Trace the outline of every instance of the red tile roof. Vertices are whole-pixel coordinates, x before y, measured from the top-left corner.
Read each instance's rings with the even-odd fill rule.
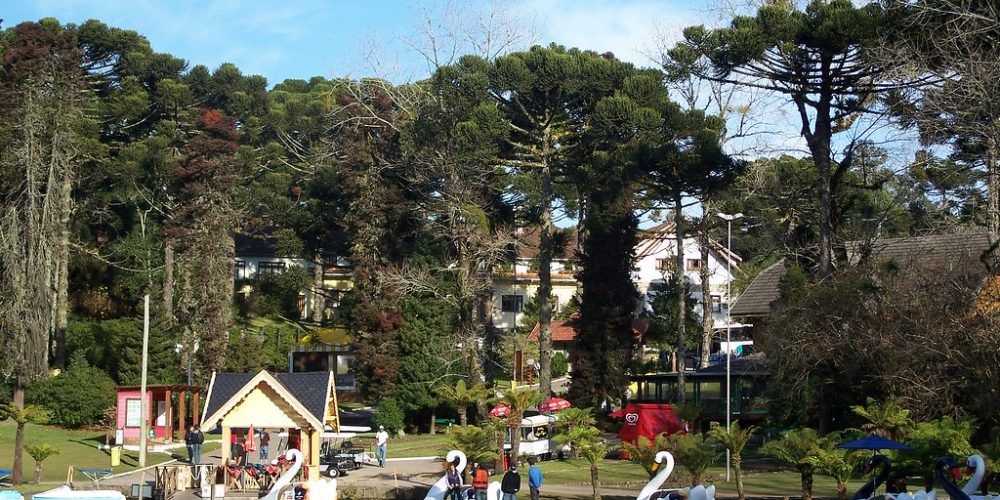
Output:
[[[551,322],[552,338],[552,342],[567,342],[576,339],[576,332],[572,325],[572,319],[561,321],[555,320]],[[641,342],[650,325],[650,318],[635,318],[632,322],[632,330],[636,341]],[[528,337],[529,340],[537,341],[540,334],[540,324],[536,323]]]

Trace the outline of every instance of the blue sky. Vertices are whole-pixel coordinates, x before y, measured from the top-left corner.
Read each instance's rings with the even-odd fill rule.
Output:
[[[421,11],[439,18],[450,0],[398,1],[383,0],[349,1],[286,0],[276,1],[224,0],[9,0],[0,12],[5,29],[27,20],[54,17],[65,23],[98,19],[110,25],[135,30],[149,39],[154,49],[214,68],[225,61],[235,63],[245,73],[265,75],[272,84],[287,78],[307,78],[313,76],[362,76],[374,73],[366,54],[375,53],[380,62],[398,73],[393,79],[420,77],[427,65],[400,40],[419,38]],[[661,32],[675,38],[681,27],[718,17],[708,9],[709,0],[511,0],[503,2],[503,13],[534,23],[535,43],[557,42],[566,45],[613,52],[620,58],[641,64],[649,64],[647,54]],[[487,1],[477,2],[452,0],[444,16],[450,21],[496,4]]]

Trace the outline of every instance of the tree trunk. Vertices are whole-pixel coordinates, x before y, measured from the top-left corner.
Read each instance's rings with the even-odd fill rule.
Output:
[[[590,467],[592,487],[593,489],[593,496],[594,500],[601,500],[600,487],[600,483],[598,473],[598,469],[596,464],[591,464]]]
[[[464,405],[460,404],[457,409],[461,425],[466,426],[468,422],[467,419],[467,409]]]
[[[60,187],[60,216],[58,232],[58,240],[55,253],[56,261],[56,270],[55,283],[56,287],[55,304],[54,339],[55,343],[54,356],[54,367],[62,370],[66,368],[66,337],[67,327],[69,243],[70,233],[69,228],[72,209],[72,183],[70,178],[65,178]]]
[[[324,299],[322,293],[324,281],[323,279],[324,271],[324,263],[322,254],[318,249],[315,253],[313,260],[314,267],[313,272],[313,288],[311,293],[312,307],[312,321],[316,323],[321,323],[324,318]]]
[[[42,471],[42,462],[36,462],[35,464],[34,475],[34,483],[36,484],[40,484],[40,479]]]
[[[21,422],[17,422],[14,446],[14,453],[11,480],[13,485],[17,486],[22,484],[23,458],[24,445],[25,423]],[[15,408],[19,410],[24,410],[24,388],[19,382],[15,382],[15,386],[13,394],[13,403]]]
[[[713,298],[711,292],[709,261],[710,255],[710,239],[708,233],[708,222],[710,215],[710,206],[707,200],[703,200],[704,214],[699,233],[699,245],[701,253],[700,257],[701,261],[700,275],[702,298],[702,321],[701,354],[698,367],[704,368],[708,367],[712,340],[714,333]]]
[[[813,472],[811,469],[801,471],[801,490],[803,500],[812,500],[813,476]]]
[[[685,342],[686,328],[686,301],[687,297],[684,250],[684,234],[685,230],[683,222],[682,203],[681,193],[677,192],[674,197],[675,218],[675,232],[676,250],[675,261],[676,265],[674,276],[678,288],[677,337],[676,349],[677,357],[677,403],[686,403],[685,369],[686,347]]]
[[[551,281],[551,264],[553,253],[551,232],[553,227],[552,216],[552,205],[553,190],[551,172],[547,164],[542,170],[542,211],[539,250],[539,286],[538,291],[539,313],[539,389],[543,399],[551,397],[551,367],[552,345],[551,328],[552,310],[550,297],[552,288]]]
[[[989,141],[986,154],[986,161],[988,202],[987,225],[991,241],[995,241],[1000,233],[1000,172],[998,167],[997,154],[997,148],[993,141]]]
[[[173,304],[173,298],[175,282],[174,275],[174,250],[172,241],[169,237],[164,239],[164,270],[163,293],[163,315],[164,319],[168,325],[173,325],[175,318]]]
[[[436,409],[431,407],[429,426],[429,433],[433,436],[436,432]]]
[[[511,430],[511,464],[516,464],[519,458],[520,432],[522,415],[515,420],[509,418],[508,423]]]
[[[745,500],[745,494],[741,466],[741,459],[739,455],[733,454],[731,457],[731,464],[735,478],[738,500]]]

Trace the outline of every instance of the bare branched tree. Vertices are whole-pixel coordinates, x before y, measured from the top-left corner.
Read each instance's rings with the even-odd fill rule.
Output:
[[[929,84],[902,92],[896,98],[896,110],[903,119],[903,125],[917,126],[923,143],[951,146],[954,156],[980,172],[987,192],[986,225],[995,239],[1000,229],[1000,103],[996,98],[1000,90],[1000,6],[995,2],[982,2],[974,0],[923,0],[915,2],[890,0],[886,3],[904,20],[900,33],[889,34],[878,56],[886,61],[892,61],[896,72],[922,75]]]

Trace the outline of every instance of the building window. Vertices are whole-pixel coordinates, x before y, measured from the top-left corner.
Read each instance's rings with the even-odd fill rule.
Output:
[[[656,259],[656,269],[659,271],[669,271],[671,267],[671,259],[663,258],[659,258],[661,259]]]
[[[712,313],[722,313],[721,295],[711,295],[712,307]]]
[[[247,265],[246,261],[238,260],[235,263],[235,280],[243,280],[248,278]]]
[[[262,262],[264,261],[258,263],[258,278],[271,275],[271,276],[276,275],[282,273],[285,269],[285,262]]]
[[[701,269],[701,259],[686,259],[686,271],[696,271]]]
[[[524,302],[524,295],[502,295],[501,308],[502,312],[510,312],[519,313],[523,310]]]

